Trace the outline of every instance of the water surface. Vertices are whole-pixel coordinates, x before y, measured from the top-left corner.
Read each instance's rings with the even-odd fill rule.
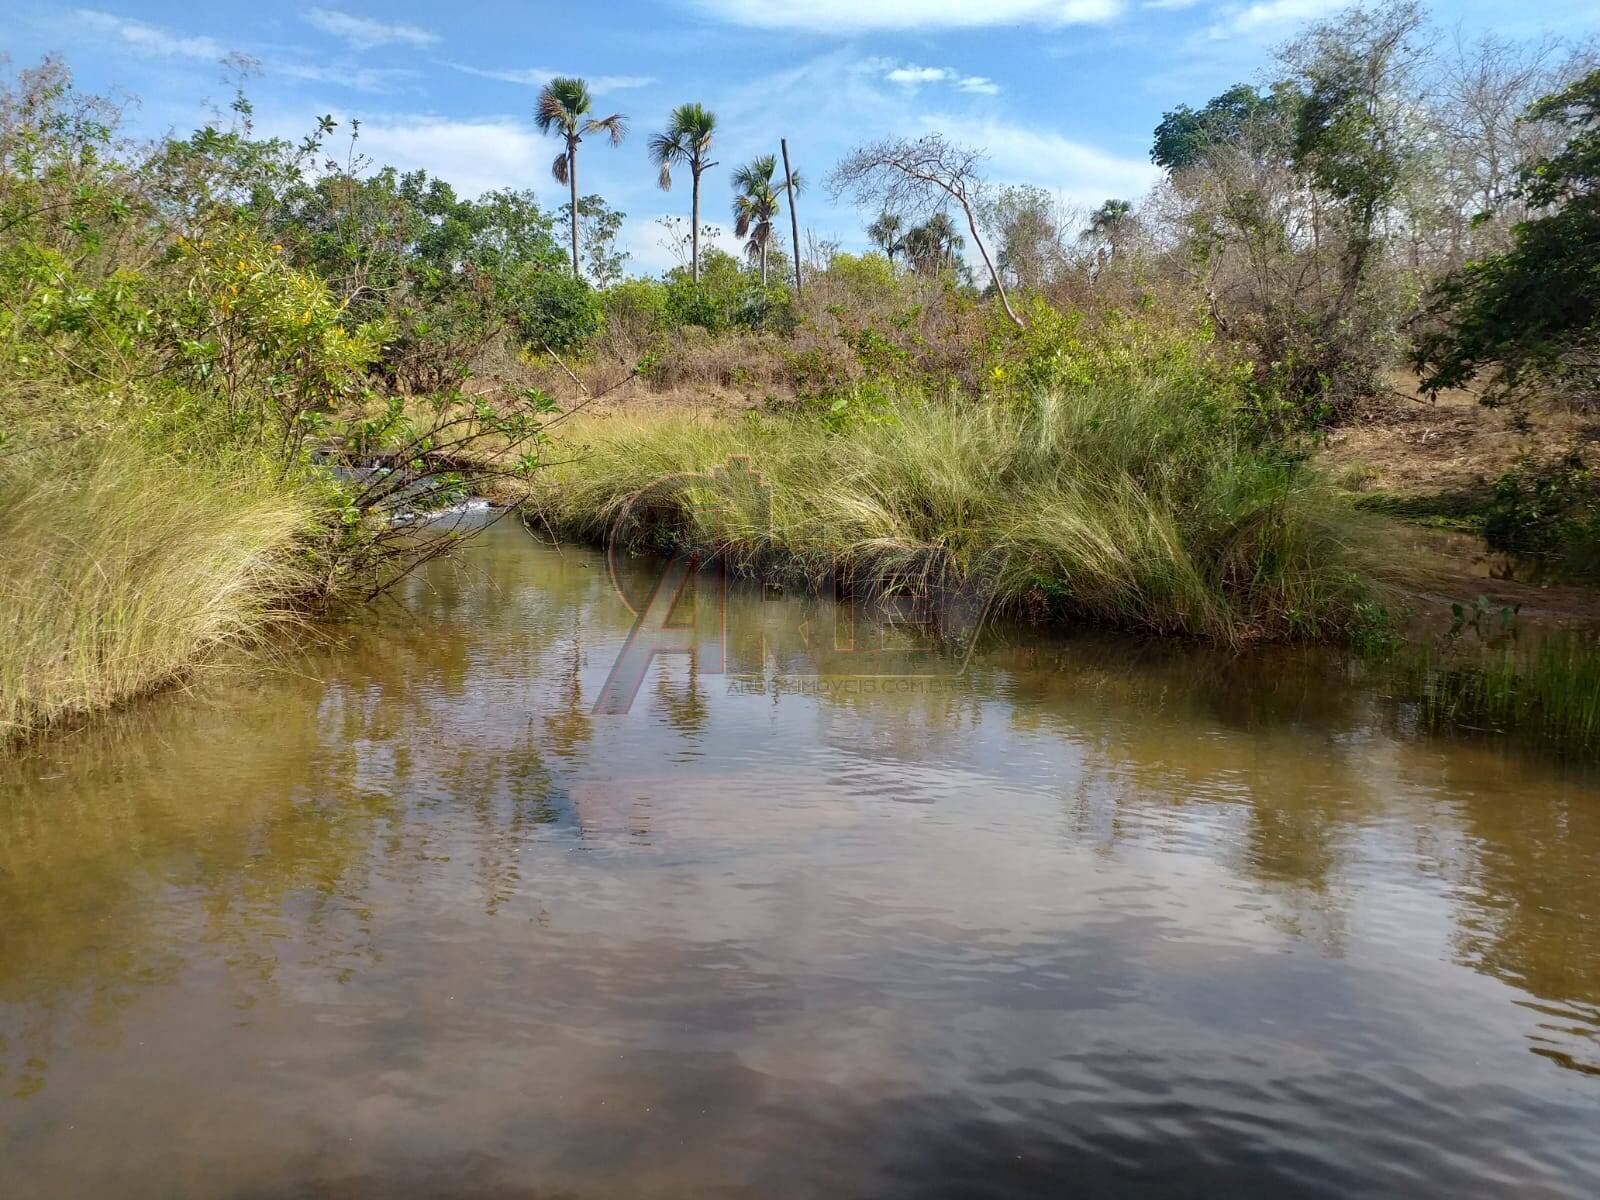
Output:
[[[552,550],[502,524],[453,564],[433,563],[382,617],[279,669],[142,704],[0,767],[0,1194],[6,1197],[1352,1195],[1593,1196],[1600,1187],[1600,792],[1594,775],[1483,744],[1415,736],[1404,712],[1317,657],[1278,655],[1238,663],[1190,647],[997,631],[960,676],[906,648],[893,683],[842,682],[838,655],[818,655],[823,606],[736,587],[729,599],[727,672],[683,655],[656,663],[626,716],[590,712],[632,619],[595,554]]]

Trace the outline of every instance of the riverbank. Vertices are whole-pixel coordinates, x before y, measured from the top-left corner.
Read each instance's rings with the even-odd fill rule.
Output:
[[[1185,409],[1156,388],[1111,396],[1089,389],[1035,408],[901,399],[841,428],[810,415],[653,410],[581,420],[562,437],[560,461],[544,475],[526,517],[537,531],[595,545],[614,538],[632,549],[719,554],[750,573],[814,583],[831,576],[902,592],[964,589],[995,597],[999,609],[1027,620],[1196,638],[1235,648],[1258,642],[1326,641],[1361,657],[1399,708],[1436,732],[1519,741],[1561,755],[1591,755],[1600,729],[1600,650],[1593,633],[1600,592],[1485,577],[1462,548],[1418,544],[1395,519],[1361,511],[1323,468],[1254,445],[1202,410]]]
[[[737,421],[669,413],[611,417],[579,426],[563,440],[565,463],[548,471],[532,503],[534,520],[560,534],[593,542],[617,535],[628,545],[723,554],[738,565],[817,579],[833,574],[898,590],[979,588],[1013,611],[1154,633],[1196,636],[1231,645],[1264,640],[1341,639],[1352,635],[1375,610],[1375,564],[1363,545],[1366,524],[1315,469],[1243,434],[1226,408],[1149,381],[1074,389],[1034,404],[953,402],[915,396],[886,399],[871,413],[841,426],[810,416],[752,414]],[[728,488],[710,475],[744,459],[757,479]]]

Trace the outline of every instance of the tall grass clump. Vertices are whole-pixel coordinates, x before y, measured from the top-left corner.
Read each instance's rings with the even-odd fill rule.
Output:
[[[311,586],[301,542],[313,525],[315,506],[307,495],[234,464],[224,476],[189,463],[181,465],[135,443],[106,444],[90,439],[63,448],[12,452],[0,464],[0,700],[0,742],[76,714],[100,709],[168,683],[220,648],[250,639],[291,615],[293,599]]]
[[[843,425],[801,415],[714,422],[679,415],[609,418],[569,445],[571,462],[548,480],[540,515],[557,530],[598,541],[615,535],[632,544],[677,545],[723,555],[745,567],[779,568],[820,579],[830,572],[895,588],[952,588],[976,581],[1014,608],[1155,632],[1198,635],[1224,642],[1335,636],[1361,618],[1369,596],[1357,543],[1358,519],[1307,464],[1250,435],[1226,390],[1211,395],[1167,371],[1064,382],[1028,397],[1002,396],[975,402],[902,391],[881,397],[870,415]],[[763,486],[731,489],[697,477],[743,457]]]

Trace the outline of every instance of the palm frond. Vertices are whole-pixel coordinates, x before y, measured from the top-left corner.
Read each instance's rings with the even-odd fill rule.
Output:
[[[775,158],[771,155],[762,155],[736,169],[732,176],[732,182],[736,189],[750,195],[764,187],[770,188],[776,168]]]
[[[708,145],[714,132],[716,120],[714,113],[698,103],[685,103],[672,110],[671,127],[675,132],[685,135],[689,141]]]
[[[552,175],[557,182],[564,185],[569,181],[569,163],[567,153],[563,152],[556,157],[552,164]]]
[[[658,184],[662,190],[671,190],[671,167],[673,163],[685,161],[687,157],[687,149],[674,130],[652,135],[648,143],[648,153],[651,160],[659,166]]]
[[[628,127],[626,115],[619,113],[615,113],[603,119],[590,119],[583,127],[585,133],[605,132],[613,146],[619,145],[626,135]]]
[[[676,130],[669,130],[651,135],[647,144],[647,150],[651,161],[659,164],[683,161],[687,148]]]
[[[570,137],[577,132],[580,120],[593,106],[585,80],[573,77],[558,77],[551,80],[541,89],[534,113],[535,121],[541,131],[546,134],[555,131]]]

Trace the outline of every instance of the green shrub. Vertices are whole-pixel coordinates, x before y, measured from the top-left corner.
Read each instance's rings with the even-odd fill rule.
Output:
[[[793,325],[793,311],[787,286],[773,280],[763,287],[756,272],[741,266],[731,255],[712,249],[703,256],[700,280],[693,280],[686,269],[678,268],[668,274],[664,314],[669,327],[699,326],[714,334],[737,328],[753,330],[773,329],[786,330]]]
[[[621,327],[638,339],[642,340],[660,330],[666,322],[668,290],[664,283],[653,279],[630,279],[616,284],[605,290],[601,297],[607,327]]]
[[[846,253],[838,253],[832,256],[826,269],[817,275],[813,284],[831,295],[838,295],[853,307],[868,310],[896,305],[902,288],[893,266],[885,255],[874,252],[858,256]]]
[[[599,332],[604,322],[604,309],[600,296],[584,280],[559,270],[537,270],[520,290],[517,324],[522,336],[533,346],[546,348],[557,353],[582,346]]]
[[[1023,331],[992,313],[983,353],[985,394],[997,399],[1025,399],[1042,394],[1143,387],[1150,378],[1159,377],[1163,390],[1174,399],[1213,412],[1236,408],[1246,397],[1252,377],[1250,366],[1232,361],[1204,324],[1174,324],[1153,313],[1108,313],[1092,323],[1082,313],[1057,309],[1035,294],[1020,301],[1029,326]]]
[[[1545,554],[1575,565],[1600,565],[1600,484],[1575,451],[1552,463],[1524,461],[1496,481],[1484,518],[1484,535],[1491,548]]]

